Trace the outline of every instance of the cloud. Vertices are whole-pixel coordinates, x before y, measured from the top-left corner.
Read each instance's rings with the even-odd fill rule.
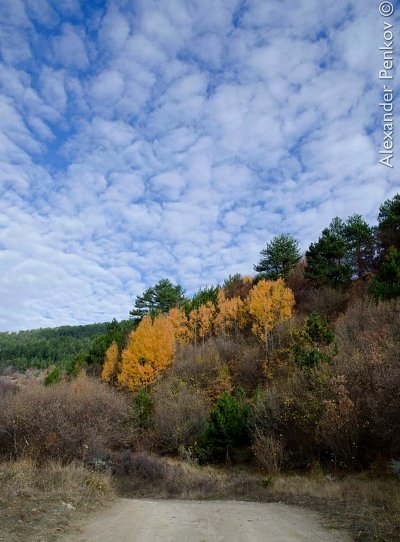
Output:
[[[54,55],[61,65],[71,68],[83,69],[88,66],[89,61],[85,41],[83,28],[78,29],[69,23],[65,23],[62,28],[60,35],[53,38],[52,42]]]
[[[0,19],[0,248],[0,330],[126,318],[137,294],[164,276],[181,283],[190,294],[199,287],[216,283],[236,272],[250,273],[268,239],[285,231],[297,236],[304,251],[336,214],[345,217],[357,211],[374,223],[380,202],[400,190],[395,172],[378,164],[378,151],[382,143],[381,86],[377,74],[381,61],[382,17],[364,2],[271,0],[202,0],[140,0],[133,6],[123,0],[110,0],[107,5],[51,0],[5,0]]]

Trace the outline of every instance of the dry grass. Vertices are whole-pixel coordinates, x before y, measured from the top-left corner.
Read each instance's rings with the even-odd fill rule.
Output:
[[[64,532],[87,512],[94,509],[113,497],[114,493],[111,476],[106,473],[91,472],[79,464],[72,464],[64,466],[56,462],[50,462],[39,467],[32,460],[20,460],[0,462],[0,541],[9,542],[47,542],[54,541],[60,534]]]
[[[348,529],[357,541],[392,542],[400,540],[400,484],[398,480],[389,478],[371,478],[364,474],[362,475],[350,475],[339,480],[320,477],[294,476],[281,476],[274,480],[270,493],[275,499],[312,508],[321,512],[338,526]]]
[[[244,471],[237,471],[233,476],[230,471],[209,466],[200,467],[194,464],[185,463],[169,458],[162,458],[142,453],[138,454],[125,453],[114,457],[113,470],[116,476],[117,486],[121,494],[126,497],[147,498],[213,499],[230,499],[235,498],[243,500],[258,500],[260,493],[260,476]]]

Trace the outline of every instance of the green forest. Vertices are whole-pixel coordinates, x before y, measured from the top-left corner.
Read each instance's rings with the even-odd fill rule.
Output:
[[[63,326],[55,328],[45,328],[33,330],[14,332],[0,332],[0,369],[11,368],[22,370],[33,367],[44,369],[51,365],[58,365],[65,367],[80,354],[89,352],[96,343],[97,339],[106,333],[109,324],[104,323],[70,326]]]

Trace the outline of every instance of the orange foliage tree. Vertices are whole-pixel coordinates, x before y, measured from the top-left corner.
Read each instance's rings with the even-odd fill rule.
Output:
[[[192,338],[192,333],[189,324],[189,320],[185,313],[184,309],[176,307],[178,308],[173,308],[168,312],[168,317],[172,324],[173,325],[175,338],[177,342],[182,344],[186,344],[190,342]]]
[[[274,326],[292,316],[295,301],[293,292],[286,286],[282,278],[274,281],[261,280],[254,286],[249,295],[247,302],[248,310],[252,318],[252,331],[262,340],[267,341],[268,333],[272,330]]]
[[[191,311],[189,317],[189,322],[191,330],[192,336],[195,342],[201,338],[204,343],[205,338],[212,334],[211,333],[213,328],[213,322],[215,315],[216,310],[214,304],[210,302],[205,303],[207,304],[202,305],[198,308]]]
[[[222,332],[226,333],[230,331],[235,331],[236,333],[246,325],[247,317],[247,312],[245,303],[239,296],[230,298],[227,298],[223,288],[218,293],[217,301],[218,303],[218,313],[215,319],[215,330],[218,332]]]
[[[106,351],[105,355],[105,359],[101,375],[101,379],[111,384],[115,384],[117,380],[119,370],[120,360],[119,351],[117,343],[114,341],[109,347]]]
[[[122,353],[121,369],[118,378],[118,384],[133,390],[140,386],[146,385],[154,381],[159,374],[171,364],[175,351],[176,344],[174,327],[169,316],[159,316],[152,320],[150,316],[143,318],[138,327],[130,335],[128,345]]]

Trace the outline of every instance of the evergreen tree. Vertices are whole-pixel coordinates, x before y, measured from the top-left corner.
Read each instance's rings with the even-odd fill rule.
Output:
[[[295,238],[288,234],[281,234],[272,239],[261,252],[262,257],[257,265],[254,266],[254,270],[258,273],[257,279],[276,280],[281,277],[286,280],[289,274],[293,269],[300,258],[299,246]]]
[[[166,314],[170,309],[181,305],[185,300],[184,291],[180,285],[175,285],[168,279],[162,279],[154,286],[147,289],[142,296],[136,296],[135,308],[130,311],[130,315],[137,320],[141,320],[144,316],[149,315],[153,318],[160,314]]]
[[[238,389],[235,396],[226,391],[220,398],[210,413],[209,420],[205,431],[200,438],[198,452],[201,459],[205,461],[210,460],[219,460],[224,459],[228,461],[234,447],[242,444],[246,444],[248,440],[248,419],[250,410],[247,404],[243,390]]]
[[[387,300],[398,297],[400,296],[400,250],[393,247],[391,247],[373,280],[370,289],[371,294],[378,299]]]
[[[393,198],[385,201],[380,207],[378,218],[378,231],[381,244],[385,253],[388,250],[390,246],[394,246],[395,248],[400,249],[400,194],[396,194]]]
[[[373,270],[375,255],[375,250],[374,229],[368,225],[361,215],[355,214],[346,219],[348,220],[342,224],[342,235],[347,245],[348,255],[348,263],[352,266],[353,274],[356,278],[360,279]]]
[[[349,261],[349,252],[348,245],[343,234],[344,223],[338,219],[334,219],[329,228],[324,229],[321,236],[317,242],[311,244],[306,254],[307,266],[305,270],[305,276],[317,286],[328,286],[336,288],[347,286],[350,282],[352,277],[352,267]]]

